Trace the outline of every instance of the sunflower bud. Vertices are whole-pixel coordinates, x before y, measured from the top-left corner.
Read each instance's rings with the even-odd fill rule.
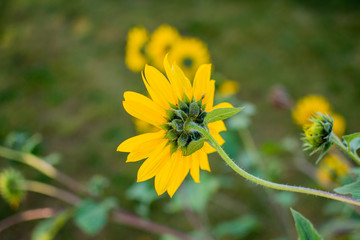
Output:
[[[304,150],[312,150],[311,155],[321,150],[322,148],[325,152],[330,148],[331,144],[331,135],[333,127],[333,118],[329,115],[325,115],[318,112],[315,116],[310,119],[311,123],[304,126],[304,135],[303,139],[304,143]]]
[[[25,194],[24,186],[25,182],[25,179],[22,174],[18,171],[14,169],[7,169],[0,173],[0,192],[3,198],[9,203],[11,207],[17,209],[22,199],[24,198]]]

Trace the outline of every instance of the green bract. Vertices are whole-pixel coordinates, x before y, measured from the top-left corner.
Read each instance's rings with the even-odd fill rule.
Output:
[[[203,147],[204,143],[206,139],[198,131],[190,130],[186,129],[186,125],[191,122],[195,123],[204,128],[207,129],[206,125],[204,120],[208,113],[204,111],[206,105],[202,105],[202,99],[198,101],[193,100],[191,101],[184,96],[184,101],[179,100],[177,105],[171,105],[171,109],[167,111],[167,118],[168,122],[161,127],[167,131],[165,138],[169,140],[169,144],[171,145],[171,153],[174,153],[176,150],[181,149],[184,156],[190,155]]]

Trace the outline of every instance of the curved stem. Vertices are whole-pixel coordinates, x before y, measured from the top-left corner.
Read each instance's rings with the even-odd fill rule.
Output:
[[[340,139],[333,133],[331,135],[331,139],[334,144],[338,146],[341,150],[347,154],[356,162],[360,165],[360,158],[353,153],[354,152],[349,151]]]
[[[32,154],[20,152],[6,147],[0,146],[0,156],[14,161],[20,162],[34,168],[42,173],[47,176],[58,181],[66,186],[70,189],[76,192],[88,193],[87,189],[81,184],[67,175],[66,175],[58,170],[50,164],[38,157]]]
[[[25,183],[24,189],[28,191],[30,191],[43,194],[63,201],[69,204],[74,205],[78,204],[81,200],[79,197],[69,192],[55,187],[51,185],[35,181],[30,181],[28,179]]]
[[[247,172],[234,163],[221,147],[212,136],[209,132],[200,126],[194,123],[189,123],[188,127],[201,133],[206,137],[222,158],[233,170],[246,179],[263,186],[274,189],[279,190],[292,192],[296,192],[306,194],[322,197],[339,201],[355,205],[360,207],[360,201],[344,196],[324,191],[308,188],[296,186],[274,183],[257,177]]]
[[[49,218],[53,217],[57,212],[57,210],[52,208],[42,208],[38,209],[35,209],[22,212],[4,219],[0,222],[0,232],[1,232],[10,227],[16,224],[27,221],[40,219]]]

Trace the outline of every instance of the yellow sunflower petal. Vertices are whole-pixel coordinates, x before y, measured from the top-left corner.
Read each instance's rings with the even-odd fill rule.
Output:
[[[217,122],[213,122],[208,124],[208,128],[212,130],[217,132],[226,131],[226,127],[223,121],[215,121]]]
[[[172,197],[176,191],[180,186],[189,172],[189,171],[191,164],[191,157],[189,156],[182,156],[180,151],[177,152],[180,152],[180,156],[174,165],[174,171],[170,181],[168,184],[167,191],[170,197]]]
[[[210,147],[210,144],[206,142],[205,141],[204,146],[202,149],[208,154],[215,152],[216,152],[215,147],[214,149],[211,145]]]
[[[163,167],[155,177],[155,188],[158,195],[159,195],[163,194],[166,190],[171,177],[172,177],[173,174],[172,173],[174,170],[174,165],[177,159],[174,159],[174,154],[173,154],[168,162],[167,161],[164,167]]]
[[[162,117],[156,114],[149,109],[144,105],[143,104],[130,101],[123,101],[123,105],[125,110],[131,115],[134,117],[149,123],[156,127],[158,127],[166,122],[166,120]]]
[[[191,84],[189,80],[185,75],[178,65],[174,63],[173,65],[173,69],[174,75],[177,79],[178,77],[178,81],[181,82],[181,85],[183,89],[183,93],[185,93],[188,98],[191,99],[192,99],[193,92]],[[180,97],[183,98],[183,96]]]
[[[124,98],[126,102],[135,102],[145,106],[150,110],[151,110],[156,114],[165,117],[167,116],[166,112],[163,108],[153,101],[147,97],[141,94],[134,92],[130,91],[126,91],[125,93],[124,91]]]
[[[211,110],[222,108],[233,108],[233,107],[230,103],[226,102],[221,102],[223,103],[220,103],[214,106]]]
[[[200,178],[199,174],[200,168],[199,170],[200,166],[199,159],[194,157],[195,156],[191,155],[192,157],[191,168],[190,173],[194,181],[198,183],[200,182]]]
[[[215,80],[211,80],[209,86],[207,93],[205,93],[205,96],[202,103],[206,105],[205,110],[205,111],[209,111],[208,112],[212,110],[214,101],[215,85]]]
[[[195,75],[193,86],[193,89],[195,100],[198,101],[203,98],[203,95],[208,91],[210,79],[211,69],[211,64],[204,64],[200,66]]]
[[[162,142],[162,139],[160,139],[156,138],[158,139],[154,139],[145,142],[140,145],[132,150],[128,156],[126,162],[135,162],[143,159],[149,157],[153,150],[154,150],[154,146],[156,146]]]
[[[124,152],[130,152],[132,151],[146,142],[149,141],[157,139],[161,139],[165,136],[165,132],[161,130],[161,131],[150,133],[141,134],[130,138],[126,140],[119,145],[117,149],[117,151]]]
[[[183,97],[183,88],[181,84],[181,83],[178,78],[174,76],[174,73],[172,67],[169,62],[168,59],[168,55],[166,55],[164,59],[164,66],[166,73],[167,76],[176,95],[178,99],[182,99]]]
[[[169,159],[170,155],[170,145],[166,146],[167,140],[165,140],[160,144],[159,144],[151,154],[148,159],[146,159],[139,169],[138,172],[137,177],[137,181],[140,182],[145,181],[155,176],[161,169]]]
[[[198,150],[200,151],[196,151],[199,152],[198,158],[199,160],[201,170],[202,169],[210,172],[211,171],[210,168],[208,160],[208,156],[207,155],[203,149]]]
[[[145,71],[145,77],[144,82],[147,88],[149,93],[154,101],[158,102],[161,106],[165,108],[169,108],[169,102],[173,104],[176,104],[176,97],[171,86],[169,82],[162,73],[152,66],[146,65],[145,68],[144,73]],[[151,88],[150,92],[149,88]]]

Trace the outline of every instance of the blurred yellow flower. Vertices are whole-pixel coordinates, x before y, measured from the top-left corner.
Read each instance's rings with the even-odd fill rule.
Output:
[[[196,38],[183,38],[176,43],[173,47],[169,53],[169,57],[174,63],[178,64],[188,78],[193,78],[194,75],[199,66],[206,63],[209,63],[210,59],[210,55],[207,47],[205,43]]]
[[[330,185],[331,183],[336,182],[342,178],[346,177],[350,168],[350,166],[348,162],[343,158],[336,154],[328,154],[320,163],[316,172],[316,176],[320,183],[326,186],[326,185]]]
[[[330,104],[327,99],[321,96],[317,95],[308,95],[298,100],[296,105],[292,112],[292,116],[294,120],[299,126],[303,127],[306,125],[311,123],[310,118],[317,112],[324,114],[330,114],[334,121],[333,131],[336,135],[342,137],[345,131],[346,123],[345,119],[341,115],[334,113]]]
[[[304,126],[305,124],[309,124],[311,123],[310,118],[317,112],[319,112],[325,114],[330,114],[331,110],[331,108],[330,104],[327,100],[327,99],[321,96],[315,95],[308,95],[298,100],[295,108],[292,112],[292,115],[295,122],[300,126]]]
[[[224,80],[220,85],[218,89],[218,93],[224,96],[230,96],[235,94],[239,91],[240,87],[240,86],[238,82],[233,80]]]
[[[344,134],[346,126],[346,122],[344,117],[338,114],[331,114],[331,115],[333,118],[334,122],[333,127],[333,131],[338,137],[342,137]]]
[[[134,72],[138,72],[142,71],[144,67],[147,62],[147,58],[145,54],[145,46],[148,41],[149,37],[147,32],[145,28],[141,26],[138,26],[133,28],[129,30],[127,38],[127,42],[125,52],[125,63],[128,68],[132,71]]]
[[[213,106],[215,80],[210,80],[211,68],[210,64],[201,65],[195,74],[193,85],[176,64],[170,64],[166,56],[164,60],[164,66],[167,77],[153,67],[146,65],[143,74],[143,81],[152,99],[137,93],[129,91],[124,93],[123,106],[129,114],[152,125],[157,128],[157,132],[141,134],[126,140],[118,146],[117,151],[128,152],[127,162],[134,162],[146,159],[138,170],[137,182],[145,181],[155,177],[155,191],[160,195],[167,191],[171,198],[189,173],[196,182],[200,182],[199,169],[210,171],[207,154],[216,151],[205,140],[199,132],[187,130],[187,124],[194,121],[199,125],[205,127],[206,123],[204,121],[206,114],[214,109],[232,107],[230,103],[223,103]],[[222,120],[207,124],[210,133],[220,145],[225,142],[218,132],[227,130]]]
[[[168,25],[165,24],[160,26],[151,34],[150,40],[146,48],[146,52],[149,56],[150,61],[151,61],[154,66],[155,67],[162,71],[164,71],[163,62],[163,60],[165,56],[171,49],[181,37],[176,29]]]

